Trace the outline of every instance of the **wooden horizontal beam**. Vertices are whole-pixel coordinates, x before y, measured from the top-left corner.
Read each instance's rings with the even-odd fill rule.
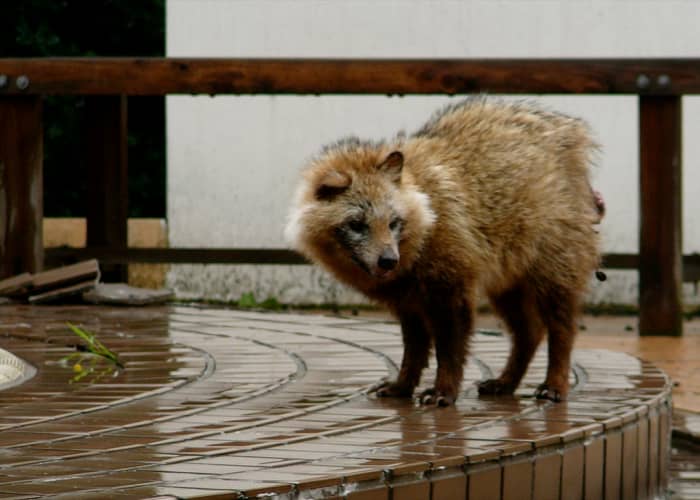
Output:
[[[123,248],[95,247],[85,248],[63,247],[46,248],[47,264],[57,265],[63,262],[78,261],[96,258],[102,262],[117,263],[189,263],[212,264],[310,264],[306,259],[294,251],[285,249],[269,249],[193,248]],[[639,264],[639,256],[635,254],[604,254],[602,269],[637,269]],[[685,273],[685,281],[700,281],[700,254],[691,254],[683,257],[683,262]]]
[[[488,91],[494,93],[561,93],[679,95],[700,93],[700,59],[446,59],[372,60],[174,58],[0,58],[0,74],[6,77],[0,89],[0,94],[60,94],[65,95],[98,94],[152,95],[181,94],[454,94]]]
[[[601,268],[610,269],[637,269],[639,264],[639,255],[635,254],[606,254],[603,256]]]

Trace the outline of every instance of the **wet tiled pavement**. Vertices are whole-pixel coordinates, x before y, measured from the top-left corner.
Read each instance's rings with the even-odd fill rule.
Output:
[[[377,399],[366,391],[383,378],[395,376],[402,351],[398,325],[378,319],[347,318],[180,307],[156,308],[104,308],[93,306],[32,307],[6,306],[0,308],[0,345],[35,366],[38,374],[23,384],[0,391],[0,498],[137,498],[162,497],[224,499],[272,494],[303,498],[320,497],[360,499],[439,498],[644,498],[660,492],[667,481],[670,434],[670,381],[660,370],[627,354],[596,349],[576,350],[571,378],[574,387],[568,403],[543,403],[530,397],[544,377],[546,358],[540,352],[515,398],[479,398],[472,382],[497,374],[507,358],[508,339],[492,331],[476,334],[465,374],[464,392],[455,408],[423,408],[410,401]],[[124,369],[75,351],[79,339],[67,327],[70,322],[92,332],[119,356]],[[431,382],[434,373],[425,373],[424,382]]]

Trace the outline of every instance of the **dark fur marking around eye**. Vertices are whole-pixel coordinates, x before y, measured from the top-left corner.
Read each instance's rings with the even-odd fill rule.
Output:
[[[361,242],[365,240],[365,235],[352,230],[349,227],[349,222],[335,228],[335,236],[340,245],[347,250],[351,259],[363,270],[369,274],[370,271],[365,262],[357,255]],[[362,223],[367,229],[368,227],[362,220],[361,225]]]
[[[396,231],[396,230],[400,231],[402,229],[404,222],[400,217],[394,217],[389,224],[389,229],[392,231]]]
[[[319,201],[329,201],[333,199],[347,190],[347,187],[339,187],[326,185],[322,185],[317,188],[315,195]]]
[[[350,220],[336,227],[334,231],[336,239],[346,248],[352,250],[357,247],[359,242],[366,239],[366,236],[369,229],[368,225],[362,220]]]
[[[359,234],[363,234],[368,231],[369,227],[365,221],[361,220],[352,220],[347,223],[347,227],[352,231]]]

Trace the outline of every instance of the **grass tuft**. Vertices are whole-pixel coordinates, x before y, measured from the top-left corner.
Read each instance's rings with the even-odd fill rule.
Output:
[[[117,355],[109,349],[92,333],[68,322],[67,325],[76,335],[85,341],[87,351],[91,353],[102,357],[109,360],[119,368],[124,368]]]

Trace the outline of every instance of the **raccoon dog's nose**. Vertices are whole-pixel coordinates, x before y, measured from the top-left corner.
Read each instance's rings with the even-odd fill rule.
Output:
[[[380,256],[377,263],[378,267],[383,270],[387,271],[392,270],[397,266],[398,262],[398,257],[393,250],[388,249],[383,252]]]

